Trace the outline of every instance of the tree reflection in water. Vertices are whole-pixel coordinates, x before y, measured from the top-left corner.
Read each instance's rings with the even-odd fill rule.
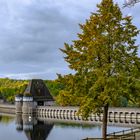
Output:
[[[6,124],[10,124],[8,123],[14,121],[14,117],[8,116],[7,114],[7,117],[5,113],[5,115],[0,114],[0,123]]]

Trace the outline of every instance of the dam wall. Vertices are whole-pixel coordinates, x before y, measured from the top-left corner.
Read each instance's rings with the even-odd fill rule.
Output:
[[[95,124],[101,124],[102,122],[103,117],[102,112],[100,115],[96,114],[92,114],[86,119],[88,120],[83,119],[81,115],[78,114],[78,111],[79,107],[73,107],[51,106],[36,106],[38,107],[32,109],[34,110],[28,113],[30,114],[26,114],[21,112],[20,114],[26,115],[30,115],[30,116],[34,115],[41,120],[49,120],[61,122],[61,121],[70,122],[84,123]],[[116,124],[114,125],[128,126],[128,127],[132,126],[136,127],[134,126],[140,127],[140,109],[138,108],[133,108],[119,107],[110,107],[108,111],[108,124],[112,125]],[[16,114],[16,109],[15,105],[4,104],[0,104],[0,113],[3,113]]]
[[[15,105],[7,104],[0,104],[0,113],[6,113],[11,114],[15,114]]]

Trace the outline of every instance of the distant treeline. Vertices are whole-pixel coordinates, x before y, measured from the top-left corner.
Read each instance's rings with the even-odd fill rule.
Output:
[[[55,80],[44,80],[44,81],[53,97],[56,101],[57,104],[64,106],[71,105],[71,106],[75,106],[79,105],[82,100],[82,98],[81,97],[77,98],[74,96],[69,96],[70,95],[66,93],[68,92],[64,92],[65,90],[65,86],[63,82],[61,82],[57,79]],[[16,95],[20,93],[23,94],[24,91],[29,82],[29,80],[16,80],[5,78],[0,78],[0,98],[3,99],[8,102],[13,103],[14,103],[15,94]],[[126,98],[122,97],[119,103],[119,105],[117,101],[112,104],[112,106],[139,106],[139,103],[129,101],[128,102]],[[77,102],[75,105],[75,100],[77,100]],[[69,97],[67,98],[66,98],[67,96]],[[133,98],[132,99],[133,101]]]
[[[23,92],[26,87],[28,83],[28,81],[26,80],[16,80],[5,78],[1,78],[0,81],[0,98],[2,98],[7,101],[10,102],[14,102],[14,98],[16,94],[23,93]]]
[[[5,78],[0,78],[0,98],[1,98],[8,102],[12,102],[13,104],[15,96],[16,95],[20,93],[22,94],[24,91],[29,81],[30,80],[16,80]],[[49,89],[53,97],[56,98],[59,93],[59,91],[63,89],[64,87],[63,85],[57,82],[57,80],[44,80],[45,83]]]

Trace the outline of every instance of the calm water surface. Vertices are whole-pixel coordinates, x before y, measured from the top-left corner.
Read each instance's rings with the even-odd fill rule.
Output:
[[[99,125],[88,125],[78,124],[64,123],[60,123],[45,121],[40,121],[34,118],[35,119],[24,118],[20,116],[13,117],[0,115],[0,140],[80,140],[87,137],[101,137],[101,126]],[[119,130],[130,129],[128,128],[111,126],[108,126],[108,132],[121,131]]]

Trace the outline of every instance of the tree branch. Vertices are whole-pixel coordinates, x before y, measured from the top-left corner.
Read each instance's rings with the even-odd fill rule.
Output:
[[[123,6],[124,4],[123,8],[127,7],[131,7],[135,5],[135,4],[140,2],[140,0],[125,0],[125,4],[124,2]]]

